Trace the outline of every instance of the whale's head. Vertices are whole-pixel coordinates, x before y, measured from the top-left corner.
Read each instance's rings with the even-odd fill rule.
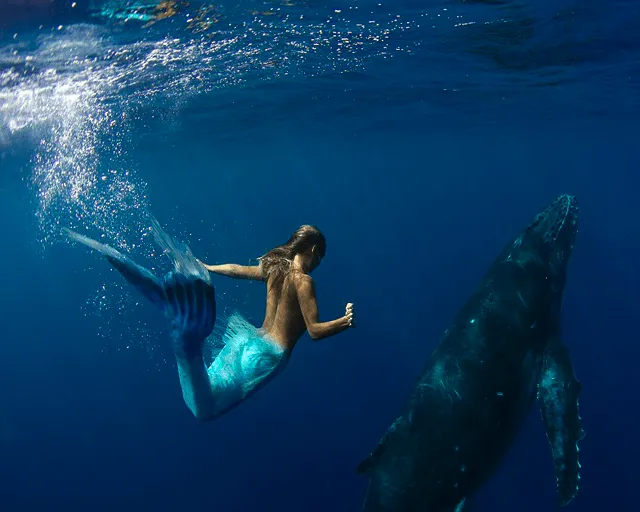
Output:
[[[578,206],[576,198],[570,195],[561,195],[545,209],[535,216],[533,220],[522,233],[521,240],[521,246],[535,251],[549,269],[550,276],[564,282],[568,265],[572,255],[576,239],[578,220]]]

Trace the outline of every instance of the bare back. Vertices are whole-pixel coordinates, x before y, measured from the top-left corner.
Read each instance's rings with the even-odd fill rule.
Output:
[[[266,281],[267,290],[265,318],[262,327],[263,332],[272,338],[285,349],[292,349],[306,330],[313,341],[332,336],[354,325],[353,320],[353,303],[346,304],[345,315],[334,320],[322,322],[319,319],[319,313],[315,293],[315,285],[306,268],[312,270],[320,263],[317,258],[311,264],[298,261],[301,255],[297,254],[283,279],[281,286],[277,286],[274,277],[266,277],[262,265],[252,266],[245,266],[232,264],[214,265],[203,264],[209,271],[236,278]]]
[[[266,310],[262,329],[282,346],[287,349],[291,350],[306,330],[306,325],[298,298],[297,287],[297,279],[311,279],[311,277],[298,270],[291,270],[284,278],[281,287],[273,286],[271,279],[267,284]]]

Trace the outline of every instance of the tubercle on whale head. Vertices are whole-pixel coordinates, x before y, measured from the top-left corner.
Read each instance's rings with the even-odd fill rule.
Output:
[[[578,220],[578,204],[575,196],[565,194],[559,196],[548,206],[535,216],[533,220],[524,231],[521,238],[521,245],[532,246],[543,250],[549,258],[549,262],[555,270],[564,272],[570,260],[576,240]]]

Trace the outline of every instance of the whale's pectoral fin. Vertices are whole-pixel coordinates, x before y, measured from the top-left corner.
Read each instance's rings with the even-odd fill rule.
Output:
[[[471,500],[467,497],[465,497],[459,502],[453,510],[452,512],[469,512],[471,509]]]
[[[356,469],[356,474],[367,474],[372,470],[376,463],[379,457],[379,452],[381,448],[381,445],[377,445],[379,446],[367,457],[359,463]]]
[[[129,258],[110,246],[103,244],[92,239],[65,228],[66,234],[72,239],[89,247],[101,253],[123,276],[126,280],[136,288],[152,302],[162,309],[165,307],[166,297],[163,285],[160,280],[145,268],[135,263]]]
[[[551,447],[557,483],[558,499],[560,506],[568,504],[578,493],[580,477],[579,472],[580,467],[578,442],[584,437],[578,410],[578,396],[581,390],[581,385],[576,378],[568,350],[559,338],[550,340],[544,355],[543,371],[538,389],[538,396],[540,400],[543,419],[545,423],[547,435]]]
[[[387,443],[391,437],[398,434],[406,424],[402,417],[398,417],[384,434],[370,455],[363,460],[357,467],[356,472],[358,474],[363,474],[370,473],[377,465],[386,450]]]

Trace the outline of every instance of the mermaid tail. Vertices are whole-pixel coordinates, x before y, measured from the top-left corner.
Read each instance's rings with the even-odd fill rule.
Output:
[[[163,280],[164,291],[166,296],[165,314],[171,319],[174,349],[179,353],[191,358],[202,354],[202,349],[205,339],[213,332],[216,314],[216,305],[213,286],[197,277],[189,276],[176,272],[170,272]]]
[[[193,256],[187,246],[179,247],[162,229],[154,219],[153,229],[156,241],[172,261],[175,269],[160,280],[147,269],[137,264],[128,257],[111,247],[67,229],[64,230],[71,239],[99,252],[118,270],[123,277],[153,303],[160,308],[171,321],[174,350],[179,354],[190,358],[201,355],[203,342],[212,333],[215,323],[216,312],[215,291],[208,272]]]
[[[64,230],[71,239],[87,246],[103,254],[108,261],[122,274],[124,278],[144,295],[148,299],[162,309],[164,309],[166,302],[166,294],[162,282],[147,269],[135,263],[129,258],[110,246],[101,243],[72,231],[65,228]]]

